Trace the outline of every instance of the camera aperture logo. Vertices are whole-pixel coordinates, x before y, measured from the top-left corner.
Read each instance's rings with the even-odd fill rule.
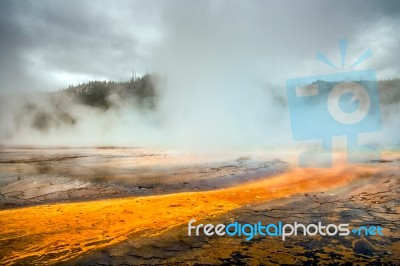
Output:
[[[299,157],[299,165],[303,167],[332,167],[332,137],[337,136],[347,136],[347,157],[350,162],[379,159],[380,152],[375,148],[358,144],[358,134],[377,131],[381,130],[381,121],[377,80],[375,70],[359,70],[307,77],[300,77],[287,80],[287,90],[288,102],[293,138],[298,141],[311,140],[321,140],[321,146],[320,150],[311,150],[303,152]],[[346,63],[347,40],[339,40],[342,68]],[[352,69],[373,55],[369,48],[349,67]],[[320,52],[316,53],[316,59],[337,70],[339,68]]]

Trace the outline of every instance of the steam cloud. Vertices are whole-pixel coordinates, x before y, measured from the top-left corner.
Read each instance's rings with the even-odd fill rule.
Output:
[[[292,139],[285,93],[285,79],[334,72],[312,59],[318,50],[323,50],[326,55],[335,60],[339,58],[337,40],[344,37],[349,38],[349,63],[368,47],[375,55],[361,67],[376,69],[380,78],[400,78],[398,59],[400,55],[400,33],[399,6],[397,2],[362,1],[326,3],[318,1],[293,2],[277,1],[251,3],[211,1],[194,2],[180,1],[121,2],[116,5],[110,2],[66,2],[61,1],[25,2],[2,1],[0,32],[8,38],[1,38],[0,61],[0,89],[2,93],[0,111],[0,145],[92,146],[145,146],[197,150],[239,150],[288,149],[298,146]],[[43,90],[50,91],[94,79],[119,81],[125,79],[133,69],[143,74],[148,72],[157,74],[155,108],[144,107],[126,100],[117,90],[106,97],[110,105],[106,109],[85,104],[66,93],[38,93]],[[399,84],[387,82],[381,86],[382,111],[384,119],[383,131],[365,138],[369,142],[389,146],[399,146],[398,132],[400,124],[394,115],[399,111]]]

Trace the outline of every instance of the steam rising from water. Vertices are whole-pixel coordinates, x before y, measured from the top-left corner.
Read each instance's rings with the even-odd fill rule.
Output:
[[[109,95],[112,105],[107,109],[92,107],[81,103],[72,97],[62,93],[50,94],[33,94],[16,97],[9,96],[2,98],[0,131],[1,145],[82,146],[143,146],[197,150],[213,150],[260,149],[274,146],[281,142],[290,141],[289,129],[282,119],[287,115],[284,106],[269,93],[267,87],[242,81],[242,86],[248,88],[242,90],[240,85],[233,86],[217,80],[183,79],[167,84],[167,82],[158,84],[157,89],[160,95],[154,109],[142,108],[136,105],[128,104],[116,95]],[[190,90],[178,91],[177,87],[181,88],[191,86]],[[239,81],[232,79],[233,84]]]
[[[243,150],[292,149],[303,144],[292,141],[285,94],[285,79],[329,72],[312,59],[319,48],[331,58],[338,56],[336,41],[340,38],[350,38],[349,63],[368,47],[374,52],[374,57],[362,67],[376,69],[379,77],[398,77],[399,26],[397,1],[386,4],[357,2],[323,3],[319,1],[307,1],[303,3],[288,3],[276,1],[245,3],[232,1],[229,6],[221,1],[206,1],[196,4],[181,1],[121,2],[117,4],[105,2],[100,5],[93,2],[66,4],[62,1],[52,1],[47,3],[3,4],[0,29],[8,34],[5,44],[0,47],[0,58],[7,58],[1,72],[0,92],[18,90],[31,91],[41,86],[47,90],[55,77],[103,77],[119,80],[132,68],[156,73],[162,77],[156,85],[158,96],[155,110],[148,110],[129,104],[120,95],[110,94],[107,99],[113,104],[107,109],[87,106],[64,94],[25,94],[18,97],[2,96],[0,108],[0,145],[92,146],[144,146],[196,150]],[[395,114],[399,112],[399,83],[382,90],[383,96],[394,94],[383,101],[383,132],[364,138],[369,142],[392,146],[400,144],[398,133],[400,126]]]
[[[243,151],[299,148],[302,144],[292,141],[284,89],[268,84],[262,84],[238,74],[228,78],[221,78],[217,75],[206,79],[201,76],[192,76],[181,79],[162,79],[156,84],[157,98],[154,108],[147,108],[127,101],[116,94],[112,93],[106,97],[110,103],[109,108],[99,108],[83,104],[73,97],[64,93],[41,94],[41,93],[2,97],[1,104],[0,140],[2,145],[66,146],[142,146],[159,148],[180,149],[192,151]],[[381,92],[383,123],[383,131],[364,136],[362,140],[385,148],[398,147],[400,140],[397,133],[400,128],[400,124],[395,114],[399,113],[398,91],[381,82]]]

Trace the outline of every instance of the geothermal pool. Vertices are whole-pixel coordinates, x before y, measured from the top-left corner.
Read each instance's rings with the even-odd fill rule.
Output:
[[[382,160],[356,165],[340,163],[329,169],[301,169],[272,153],[215,154],[200,155],[168,151],[159,151],[139,148],[59,149],[3,149],[0,154],[0,264],[59,264],[76,265],[117,264],[271,264],[281,262],[290,264],[321,263],[350,261],[370,263],[383,262],[396,262],[400,260],[399,230],[400,155],[396,153],[384,153]],[[276,238],[256,238],[248,242],[242,238],[197,236],[192,238],[187,235],[187,224],[192,218],[205,223],[236,221],[253,222],[260,221],[337,222],[345,222],[357,225],[378,224],[383,227],[384,236],[374,237],[363,237],[349,236],[345,238],[331,237],[326,238],[298,236],[290,238],[284,242]]]

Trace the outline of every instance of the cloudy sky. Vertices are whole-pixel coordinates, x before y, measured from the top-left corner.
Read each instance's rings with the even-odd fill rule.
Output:
[[[0,142],[9,145],[104,145],[169,147],[198,150],[207,148],[218,149],[255,149],[293,147],[288,110],[284,103],[286,99],[285,87],[286,79],[365,69],[375,69],[379,78],[400,78],[400,1],[343,1],[322,1],[316,0],[294,1],[185,1],[173,0],[125,1],[85,0],[18,1],[0,0],[0,96]],[[52,91],[92,80],[127,80],[135,73],[155,73],[159,74],[157,112],[144,114],[130,107],[104,112],[79,105],[68,104],[68,99],[62,99],[67,112],[78,121],[74,126],[55,126],[45,132],[35,130],[31,125],[37,114],[28,113],[24,123],[16,123],[27,103],[35,103],[39,111],[52,115],[54,107],[42,94],[26,95],[25,92]],[[400,127],[397,116],[385,117],[383,133],[372,141],[389,140],[397,145]],[[347,39],[348,44],[346,61],[343,68],[338,43],[339,39]],[[339,68],[334,69],[314,59],[319,50]],[[369,48],[374,55],[358,66],[349,68]],[[24,99],[7,100],[17,97],[5,97],[16,92]],[[387,114],[397,114],[399,110],[389,107]]]
[[[0,8],[0,93],[7,93],[38,90],[42,91],[53,90],[94,79],[127,80],[134,71],[139,73],[156,72],[172,78],[185,76],[189,82],[201,78],[217,76],[229,79],[233,76],[241,76],[257,81],[283,85],[286,79],[301,76],[307,76],[335,71],[314,59],[316,52],[320,51],[340,66],[338,39],[345,38],[349,41],[347,67],[364,51],[370,47],[374,55],[357,69],[374,68],[379,77],[400,77],[400,2],[394,1],[202,1],[24,1],[1,0]]]

